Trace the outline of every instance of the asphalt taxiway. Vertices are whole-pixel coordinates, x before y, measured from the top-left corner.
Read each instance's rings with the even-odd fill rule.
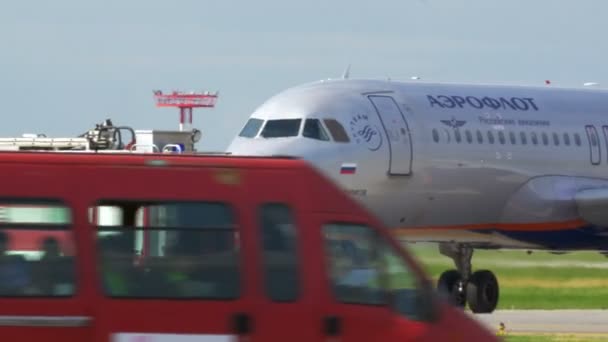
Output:
[[[532,334],[539,333],[574,334],[608,334],[608,310],[498,310],[490,314],[473,314],[467,311],[470,315],[487,326],[492,331],[497,331],[500,323],[504,323],[507,333],[511,332],[516,333],[528,333]]]

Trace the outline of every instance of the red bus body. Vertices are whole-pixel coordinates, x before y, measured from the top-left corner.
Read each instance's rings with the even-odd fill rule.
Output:
[[[435,297],[431,285],[417,264],[377,220],[303,160],[212,156],[79,154],[0,152],[0,205],[37,205],[56,201],[68,211],[67,222],[61,223],[4,222],[0,227],[10,238],[7,249],[17,254],[37,249],[43,237],[54,236],[61,247],[63,262],[71,265],[70,286],[50,285],[48,292],[34,283],[55,272],[54,266],[37,267],[39,256],[28,257],[27,270],[44,274],[23,276],[32,292],[0,292],[0,341],[114,341],[118,342],[273,341],[496,341],[496,337],[461,311],[451,307]],[[107,265],[122,265],[142,277],[138,284],[125,283],[126,295],[108,296],[104,273],[108,266],[100,267],[102,250],[101,239],[114,234],[133,237],[139,249],[131,264],[108,261]],[[102,228],[96,218],[91,219],[91,208],[102,203],[124,207],[123,221],[120,225]],[[179,204],[157,211],[168,217],[169,208],[180,208],[181,203],[201,203],[201,210],[175,211],[193,219],[189,221],[179,217],[161,222],[150,213],[155,202]],[[175,276],[176,265],[189,265],[178,275],[198,286],[196,291],[154,289]],[[260,236],[262,231],[269,236],[279,236],[292,242],[284,255],[272,249],[272,239]],[[344,274],[371,274],[369,279],[381,279],[382,286],[355,281],[342,283]],[[410,284],[399,289],[416,298],[396,309],[400,296],[390,291],[397,283]],[[141,223],[126,220],[130,203],[145,209]],[[229,208],[231,226],[223,225],[219,220],[221,208]],[[357,273],[348,259],[354,255],[364,271]],[[196,253],[183,256],[179,242]],[[210,242],[211,238],[228,246],[222,251]],[[336,246],[336,260],[329,256],[329,245]],[[348,242],[359,238],[350,250]],[[347,288],[340,299],[335,294]],[[122,279],[132,279],[123,272]],[[290,221],[282,220],[288,213]]]

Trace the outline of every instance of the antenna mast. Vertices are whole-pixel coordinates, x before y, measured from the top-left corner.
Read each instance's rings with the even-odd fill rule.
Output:
[[[153,91],[157,107],[175,107],[179,108],[180,118],[179,131],[192,130],[193,112],[193,108],[214,108],[218,97],[218,91],[212,94],[208,92],[182,92],[174,91],[169,94],[164,94],[159,90]]]

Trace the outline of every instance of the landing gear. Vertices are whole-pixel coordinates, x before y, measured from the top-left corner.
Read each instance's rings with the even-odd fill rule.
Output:
[[[472,271],[471,261],[473,253],[473,249],[469,246],[461,244],[442,243],[439,245],[440,253],[453,259],[457,269],[448,270],[442,273],[438,281],[438,289],[441,294],[445,295],[452,304],[463,309],[467,302],[472,312],[477,313],[491,313],[496,309],[499,297],[499,287],[497,279],[491,271],[487,270]]]
[[[449,270],[442,273],[438,281],[438,289],[440,293],[447,295],[450,303],[456,306],[463,308],[466,304],[466,290],[460,274],[457,270]]]
[[[491,271],[487,270],[480,270],[482,271],[477,271],[472,274],[467,285],[467,299],[470,309],[475,313],[490,313],[494,311],[497,305],[499,296],[499,288],[497,279]]]

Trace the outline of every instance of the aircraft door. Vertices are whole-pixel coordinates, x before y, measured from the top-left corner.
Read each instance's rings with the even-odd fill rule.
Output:
[[[589,145],[590,151],[590,158],[591,164],[595,165],[599,165],[601,160],[601,150],[600,146],[599,137],[595,126],[590,125],[586,125],[585,127]]]
[[[368,97],[375,109],[381,122],[387,137],[390,155],[389,162],[389,175],[408,175],[411,173],[412,153],[411,138],[409,128],[405,117],[392,97],[388,96],[374,95]]]

